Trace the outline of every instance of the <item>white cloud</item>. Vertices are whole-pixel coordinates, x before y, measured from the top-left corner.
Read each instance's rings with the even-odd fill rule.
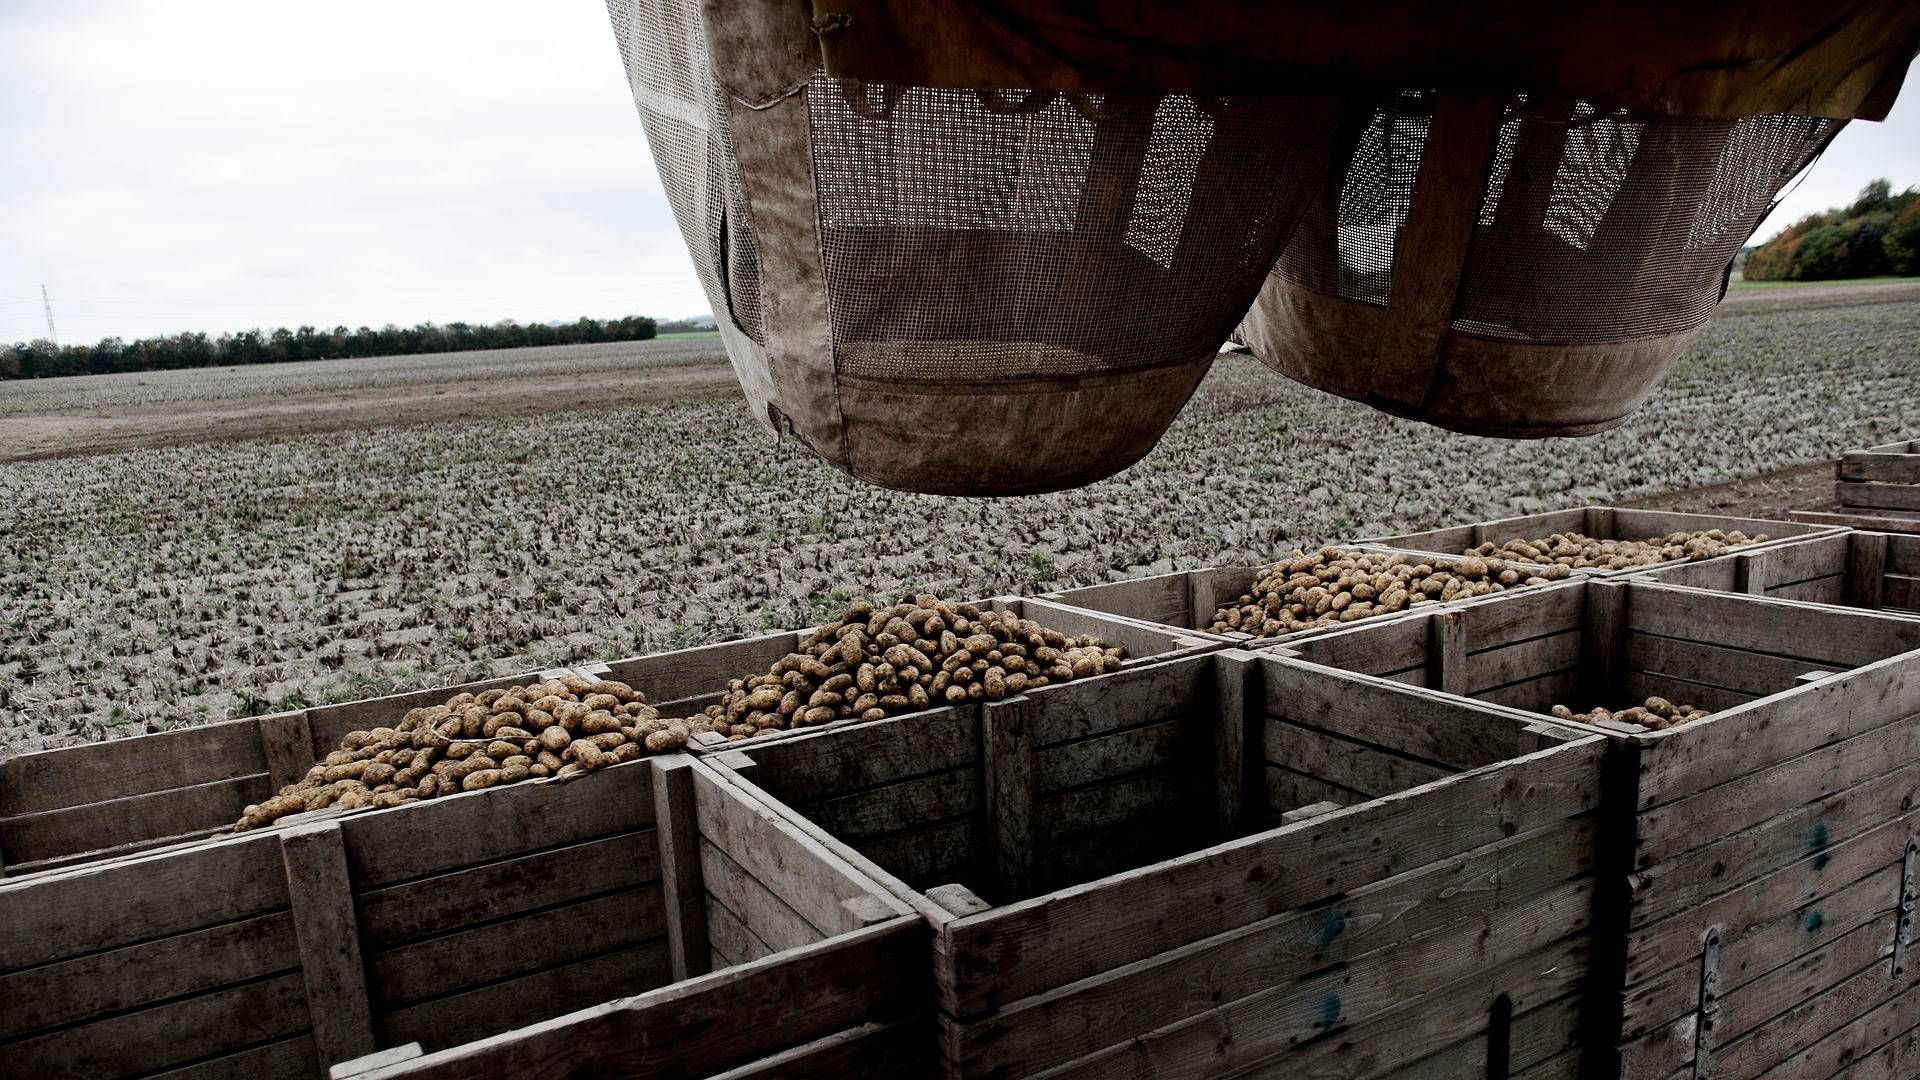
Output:
[[[1889,178],[1895,191],[1920,184],[1920,61],[1909,69],[1906,83],[1887,119],[1881,122],[1853,121],[1834,139],[1824,154],[1801,176],[1756,234],[1756,240],[1765,240],[1800,218],[1850,203],[1864,186],[1876,178]]]
[[[598,4],[344,0],[319,6],[199,0],[191,3],[11,3],[0,14],[0,303],[0,322],[0,341],[39,333],[38,283],[47,282],[64,339],[259,325],[570,318],[582,314],[689,315],[707,308],[659,187],[604,10]]]

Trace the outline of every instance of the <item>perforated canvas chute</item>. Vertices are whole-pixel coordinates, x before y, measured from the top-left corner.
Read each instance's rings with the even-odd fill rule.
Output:
[[[1403,415],[1476,434],[1524,437],[1585,434],[1614,426],[1644,401],[1720,300],[1731,260],[1769,208],[1779,188],[1823,147],[1842,121],[1777,115],[1734,118],[1642,116],[1567,98],[1462,96],[1422,92],[1397,94],[1380,105],[1303,220],[1237,335],[1265,363],[1302,382]]]
[[[753,410],[850,474],[888,486],[941,493],[1010,494],[1079,485],[1117,472],[1148,452],[1184,403],[1247,308],[1333,160],[1343,100],[1332,96],[1212,97],[944,89],[865,84],[831,78],[820,71],[803,7],[709,4],[704,14],[690,0],[613,0],[614,26],[663,180]]]

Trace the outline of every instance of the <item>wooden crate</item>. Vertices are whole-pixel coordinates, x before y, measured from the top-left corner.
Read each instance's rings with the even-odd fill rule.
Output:
[[[1660,732],[1613,730],[1612,776],[1603,894],[1595,957],[1612,965],[1599,990],[1610,1004],[1623,1077],[1665,1080],[1670,1077],[1830,1077],[1852,1060],[1909,1061],[1920,1009],[1914,966],[1903,957],[1911,934],[1914,851],[1920,818],[1920,622],[1867,612],[1681,588],[1630,578],[1559,585],[1470,609],[1322,637],[1293,647],[1302,659],[1434,687],[1535,717],[1555,703],[1621,707],[1654,694],[1720,711],[1708,719]]]
[[[313,815],[290,827],[0,882],[0,1033],[9,1074],[42,1078],[144,1076],[313,1077],[378,1048],[413,1043],[454,1053],[420,1059],[423,1075],[516,1075],[526,1045],[539,1044],[539,1061],[616,1062],[640,1075],[706,1075],[870,1028],[871,1063],[911,1062],[919,1042],[898,1038],[927,1007],[926,929],[908,907],[685,754],[623,764],[567,784],[525,784],[358,815]],[[566,1016],[568,1031],[590,1014],[617,1030],[640,1024],[646,1036],[618,1044],[594,1037],[551,1039],[515,1032],[470,1048],[463,1043]]]
[[[1639,577],[1662,583],[1807,602],[1862,608],[1896,614],[1920,615],[1920,535],[1853,531],[1813,537],[1717,559],[1654,568]]]
[[[1219,608],[1247,594],[1267,567],[1261,566],[1225,566],[1183,571],[1042,594],[1041,601],[1157,628],[1169,627],[1198,639],[1221,642],[1241,648],[1259,649],[1325,633],[1334,628],[1317,628],[1269,638],[1258,638],[1236,631],[1217,634],[1207,629]],[[1411,561],[1441,565],[1461,562],[1461,556],[1430,553],[1394,552],[1407,555]],[[1352,551],[1390,551],[1386,547],[1353,544]],[[1373,620],[1403,617],[1408,611],[1372,616]],[[1463,604],[1488,599],[1481,597],[1448,603]]]
[[[1845,453],[1836,465],[1835,506],[1829,511],[1794,511],[1791,516],[1797,521],[1920,534],[1920,441],[1902,441]]]
[[[228,830],[246,808],[301,777],[349,731],[393,723],[412,708],[441,702],[454,694],[506,687],[566,672],[559,669],[452,686],[0,758],[0,875],[11,877],[197,841]]]
[[[310,766],[335,748],[347,732],[393,724],[412,708],[442,703],[454,694],[506,687],[571,672],[628,681],[669,714],[694,711],[711,702],[730,678],[760,672],[795,648],[810,631],[789,631],[719,644],[412,692],[22,755],[0,759],[0,875],[11,877],[119,855],[201,841],[228,830],[246,808],[302,777]],[[1128,648],[1132,666],[1219,647],[1218,642],[1039,602],[1005,598],[987,603],[1035,618],[1066,633],[1092,633]]]
[[[931,720],[896,718],[744,748],[703,760],[734,776],[840,856],[891,887],[935,927],[933,963],[943,1073],[955,1077],[1215,1076],[1245,1070],[1280,1076],[1572,1076],[1582,1002],[1604,740],[1366,677],[1332,673],[1269,654],[1230,650],[1049,688]]]
[[[1564,532],[1578,532],[1597,539],[1645,539],[1679,532],[1718,529],[1744,531],[1748,536],[1766,534],[1770,544],[1839,531],[1835,526],[1808,523],[1599,506],[1588,506],[1374,539],[1365,543],[1403,550],[1457,555],[1488,541],[1499,545],[1513,539],[1538,539]],[[1587,569],[1581,572],[1594,576],[1605,577],[1644,573],[1653,567],[1638,567],[1615,571]],[[1737,549],[1744,552],[1759,549],[1765,545],[1753,545]]]

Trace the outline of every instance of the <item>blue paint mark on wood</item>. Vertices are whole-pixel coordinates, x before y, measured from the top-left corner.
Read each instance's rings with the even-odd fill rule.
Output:
[[[1816,872],[1823,870],[1830,860],[1830,856],[1826,852],[1830,839],[1828,825],[1823,821],[1817,821],[1810,827],[1807,843],[1807,850],[1815,855],[1812,864]]]
[[[1823,914],[1817,908],[1806,913],[1803,920],[1805,930],[1810,933],[1818,931],[1824,924]]]
[[[1330,909],[1324,916],[1319,926],[1311,939],[1317,955],[1323,953],[1343,934],[1347,924],[1346,912],[1339,909]]]
[[[1320,1001],[1314,1026],[1321,1030],[1329,1030],[1341,1021],[1343,1014],[1343,1002],[1338,993],[1328,992]]]

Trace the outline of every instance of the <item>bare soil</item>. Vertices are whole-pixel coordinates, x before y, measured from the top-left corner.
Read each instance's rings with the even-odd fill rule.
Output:
[[[1785,520],[1789,510],[1825,510],[1833,504],[1835,461],[1829,460],[1760,474],[1727,482],[1679,490],[1647,498],[1630,504],[1639,508]]]

